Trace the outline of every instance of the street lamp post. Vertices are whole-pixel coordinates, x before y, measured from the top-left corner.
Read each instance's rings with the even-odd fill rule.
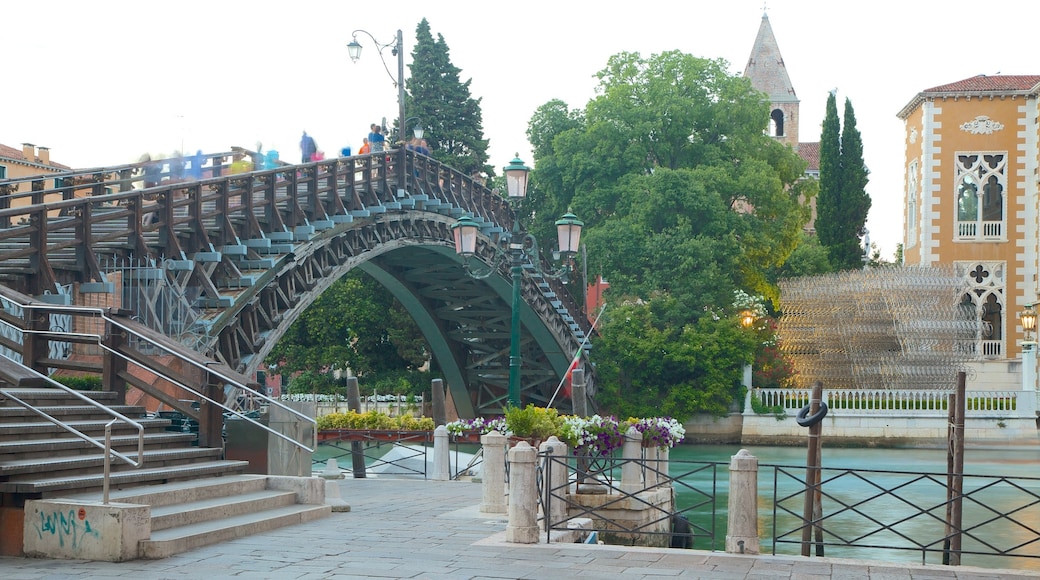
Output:
[[[403,38],[402,30],[398,29],[396,33],[396,39],[395,43],[382,44],[370,33],[364,30],[359,29],[352,32],[353,40],[347,45],[348,53],[352,61],[356,63],[360,57],[362,46],[357,40],[357,33],[364,33],[375,43],[379,51],[379,56],[385,68],[398,90],[399,121],[398,128],[399,137],[404,130],[405,118],[404,63]],[[399,194],[403,194],[405,187],[405,179],[404,164],[405,150],[403,146],[398,149],[397,176]],[[397,57],[397,78],[393,76],[383,56],[383,50],[391,47],[391,54]]]
[[[560,269],[552,272],[541,271],[537,242],[533,235],[521,231],[519,221],[514,217],[512,231],[506,242],[505,248],[493,246],[495,253],[490,266],[486,271],[478,271],[471,268],[470,259],[475,255],[479,224],[467,215],[462,216],[452,227],[456,251],[464,260],[464,267],[468,275],[475,278],[486,278],[496,271],[500,265],[508,260],[512,282],[512,298],[508,400],[510,406],[520,407],[522,403],[520,381],[521,369],[520,336],[521,280],[525,261],[529,258],[532,266],[544,276],[552,278],[566,277],[570,270],[569,260],[577,253],[583,224],[574,214],[569,212],[556,221],[560,254],[563,263]],[[526,194],[527,178],[529,170],[519,158],[515,158],[504,169],[507,185],[508,198],[515,214],[517,206]]]
[[[1021,313],[1019,318],[1025,334],[1022,344],[1022,389],[1025,391],[1031,391],[1036,389],[1036,347],[1037,343],[1032,334],[1037,330],[1037,313],[1034,308],[1035,305],[1028,305],[1026,309]]]
[[[745,399],[745,412],[749,412],[751,408],[750,402],[753,388],[753,367],[751,363],[744,363],[742,369],[742,385],[746,388]],[[740,323],[745,328],[750,328],[755,322],[757,317],[753,310],[748,309],[740,312]]]

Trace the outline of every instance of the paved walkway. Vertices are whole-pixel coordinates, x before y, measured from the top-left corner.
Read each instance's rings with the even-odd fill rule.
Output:
[[[890,580],[995,580],[1003,578],[1040,578],[1040,572],[914,565],[817,558],[730,555],[712,552],[577,544],[523,545],[503,543],[506,518],[479,514],[480,485],[466,482],[440,482],[398,479],[341,480],[341,496],[353,509],[310,524],[294,526],[190,551],[163,560],[116,563],[0,558],[0,579],[9,580],[112,578],[195,580],[231,578],[288,580],[292,579],[361,578],[478,579],[498,578],[555,580],[577,578],[629,579],[664,578],[744,579],[749,578],[807,580],[827,578]]]

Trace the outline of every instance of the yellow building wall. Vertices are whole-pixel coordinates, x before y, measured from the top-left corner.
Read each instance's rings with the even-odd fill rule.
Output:
[[[924,156],[929,150],[927,144],[932,135],[924,134],[925,103],[918,107],[906,119],[906,156],[904,170],[904,193],[909,191],[909,180],[905,174],[913,160],[917,160],[923,177],[918,188],[918,212],[930,212],[931,235],[918,229],[917,236],[928,235],[929,244],[919,242],[911,246],[909,239],[908,207],[904,202],[904,255],[906,264],[913,265],[932,262],[942,264],[970,261],[999,261],[1006,263],[1004,295],[1005,357],[1018,356],[1022,334],[1017,314],[1028,304],[1036,301],[1036,186],[1037,178],[1027,166],[1023,156],[1032,156],[1034,168],[1037,157],[1035,133],[1037,129],[1035,122],[1023,123],[1027,116],[1024,107],[1036,109],[1036,101],[1020,97],[986,97],[938,99],[932,102],[934,135],[938,138],[931,141],[935,165],[929,167]],[[1001,241],[958,240],[956,217],[957,174],[956,169],[958,153],[1005,153],[1007,166],[1004,196],[1004,237]],[[975,133],[961,128],[980,117],[1003,124],[999,130]],[[1034,131],[1031,152],[1024,134],[1028,131]],[[929,194],[937,203],[928,207],[923,206]],[[919,134],[915,142],[911,142],[911,133],[916,128]],[[939,173],[934,180],[928,174],[933,170]],[[931,256],[922,255],[931,246]]]

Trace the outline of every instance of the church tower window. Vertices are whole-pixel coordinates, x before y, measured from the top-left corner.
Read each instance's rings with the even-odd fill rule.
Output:
[[[771,114],[771,119],[770,128],[772,129],[771,136],[777,137],[781,137],[785,135],[784,128],[784,114],[782,110],[778,109],[774,109]]]

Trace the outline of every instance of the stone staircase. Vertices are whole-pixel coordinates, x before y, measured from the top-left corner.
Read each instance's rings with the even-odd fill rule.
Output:
[[[58,388],[41,387],[29,380],[17,381],[0,367],[0,526],[0,554],[107,560],[111,559],[160,558],[209,544],[319,518],[332,512],[324,502],[324,483],[309,482],[310,478],[276,477],[243,474],[249,463],[222,459],[223,450],[195,447],[196,434],[168,431],[171,420],[147,416],[143,407],[116,405],[116,393],[92,392],[82,394],[144,425],[144,463],[138,468],[116,459],[111,462],[110,505],[147,506],[147,527],[139,532],[136,546],[124,547],[118,556],[91,556],[87,535],[80,539],[79,552],[51,551],[46,547],[54,526],[39,523],[45,512],[65,515],[69,504],[103,507],[104,452],[13,400],[20,399],[65,425],[103,443],[105,426],[112,416]],[[137,460],[138,431],[122,421],[112,425],[112,449]]]

